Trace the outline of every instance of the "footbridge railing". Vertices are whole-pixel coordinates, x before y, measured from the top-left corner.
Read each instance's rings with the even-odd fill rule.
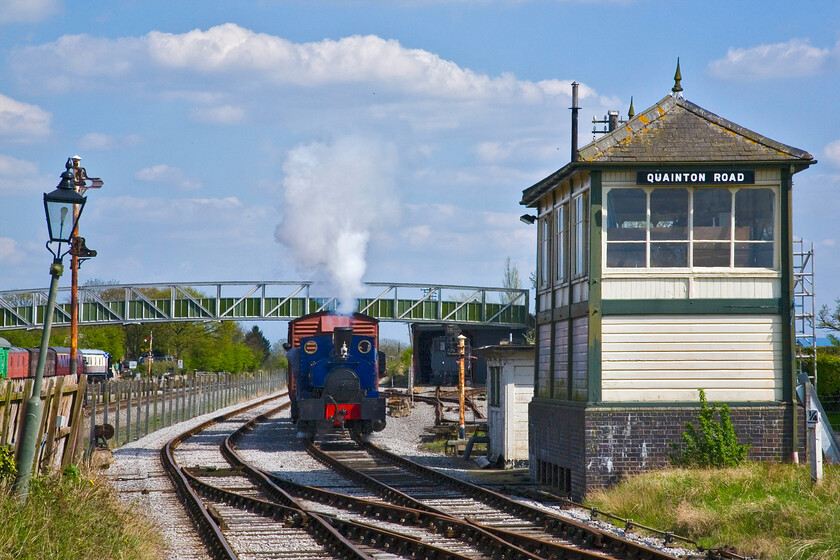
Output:
[[[209,283],[170,283],[115,285],[91,285],[79,287],[79,325],[96,325],[183,321],[264,320],[288,320],[313,312],[338,309],[340,301],[326,293],[327,286],[312,282],[256,282],[232,281]],[[517,327],[528,325],[529,295],[527,290],[488,287],[428,284],[390,283],[364,283],[365,294],[357,300],[355,311],[386,321],[404,322],[471,323]],[[0,291],[0,330],[33,329],[43,327],[48,289]],[[69,326],[71,313],[70,290],[60,287],[53,317],[53,326]]]

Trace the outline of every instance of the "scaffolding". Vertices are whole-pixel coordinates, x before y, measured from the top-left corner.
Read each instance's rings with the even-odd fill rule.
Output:
[[[795,353],[798,372],[807,374],[816,389],[817,383],[817,366],[816,362],[817,348],[817,341],[816,337],[817,321],[815,306],[814,271],[814,245],[801,239],[794,239],[793,264],[794,288]]]

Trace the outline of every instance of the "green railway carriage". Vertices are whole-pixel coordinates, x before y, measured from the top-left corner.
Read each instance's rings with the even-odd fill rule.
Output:
[[[11,345],[5,338],[0,338],[0,379],[6,379],[8,372],[8,360],[9,350]]]

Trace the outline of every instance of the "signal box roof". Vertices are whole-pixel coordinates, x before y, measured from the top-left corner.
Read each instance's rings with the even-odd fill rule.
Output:
[[[618,166],[623,167],[680,165],[689,163],[694,165],[713,164],[777,166],[787,164],[794,165],[794,172],[804,169],[816,162],[811,154],[768,138],[727,120],[680,97],[668,95],[656,104],[615,129],[580,149],[574,161],[524,191],[521,204],[531,206],[556,185],[580,169],[595,169]]]

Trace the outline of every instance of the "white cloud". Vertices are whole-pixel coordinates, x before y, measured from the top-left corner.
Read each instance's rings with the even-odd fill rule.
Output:
[[[56,173],[56,178],[51,180],[39,174],[38,166],[31,162],[0,154],[0,193],[4,196],[28,196],[35,192],[41,192],[54,190],[49,186],[58,184],[60,180],[60,173]]]
[[[163,164],[153,166],[139,170],[135,173],[135,177],[139,180],[157,183],[164,183],[172,186],[181,191],[188,191],[199,190],[202,186],[200,180],[196,179],[180,169]]]
[[[142,142],[142,137],[135,134],[131,134],[123,136],[100,133],[89,133],[82,137],[79,142],[80,149],[103,150],[109,150],[136,146]]]
[[[0,94],[0,135],[17,140],[27,140],[38,137],[42,137],[50,132],[51,114],[36,106],[18,101]]]
[[[721,79],[735,81],[751,81],[778,78],[787,78],[809,76],[820,73],[825,67],[828,60],[837,56],[837,49],[827,49],[815,47],[809,44],[807,40],[793,39],[784,43],[766,44],[748,48],[730,48],[725,57],[711,62],[708,67],[712,75]]]
[[[2,9],[0,9],[0,24],[19,22],[29,23],[43,20],[63,7],[63,0],[5,0],[2,4]]]
[[[834,165],[840,168],[840,140],[836,140],[826,145],[824,149],[825,157]]]
[[[235,239],[246,234],[237,232],[253,229],[256,222],[261,223],[268,219],[268,209],[248,206],[235,196],[219,198],[177,198],[118,196],[98,198],[95,206],[85,210],[86,230],[91,223],[104,230],[114,228],[121,232],[144,231],[142,236],[130,235],[122,237],[122,243],[142,243],[149,242],[160,247],[166,245],[168,250],[173,239],[211,240],[225,239],[227,243],[235,244]]]
[[[556,157],[556,146],[546,143],[544,138],[518,138],[510,141],[491,141],[479,143],[474,150],[479,160],[483,162],[499,164],[505,162],[520,164],[524,161],[542,161]]]
[[[7,237],[0,237],[0,261],[7,263],[17,259],[21,256],[17,253],[17,244],[15,240]]]
[[[161,72],[166,74],[171,88],[190,83],[200,76],[223,78],[236,74],[238,79],[223,81],[232,89],[240,88],[242,75],[248,76],[250,88],[263,83],[267,88],[280,84],[307,87],[328,84],[362,84],[404,94],[459,100],[495,99],[521,103],[537,103],[553,98],[567,99],[570,94],[570,80],[523,81],[510,74],[493,77],[465,69],[426,50],[406,48],[397,41],[370,35],[298,44],[277,36],[254,32],[232,23],[215,27],[176,34],[153,31],[142,37],[110,39],[80,35],[66,35],[51,43],[20,49],[12,54],[12,68],[25,80],[30,77],[41,85],[60,87],[70,77],[94,77],[113,80],[111,86],[128,86],[145,80],[158,85]],[[591,89],[582,84],[580,91],[582,99],[594,94]],[[52,77],[45,84],[44,75]]]
[[[245,119],[245,112],[243,108],[229,105],[205,108],[196,108],[192,110],[191,115],[194,121],[205,123],[227,125],[240,124]]]

